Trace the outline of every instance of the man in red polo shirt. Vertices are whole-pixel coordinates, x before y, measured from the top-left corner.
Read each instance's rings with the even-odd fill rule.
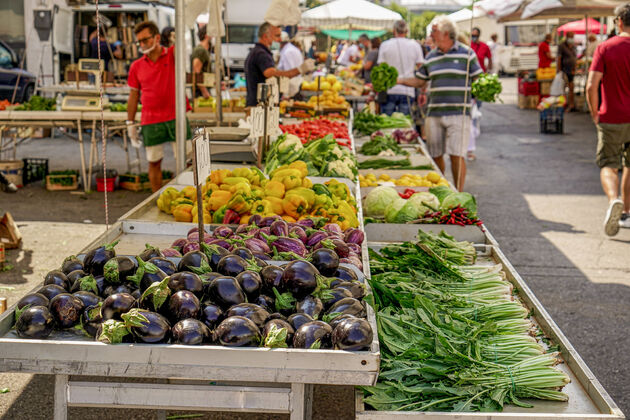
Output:
[[[153,191],[159,190],[162,185],[161,162],[164,156],[164,143],[171,142],[175,153],[176,130],[175,125],[176,110],[175,103],[175,68],[174,45],[167,49],[160,44],[160,35],[157,25],[151,21],[138,23],[134,30],[143,57],[133,62],[129,70],[128,79],[130,90],[128,102],[127,117],[128,133],[133,146],[140,147],[137,128],[133,125],[140,95],[142,104],[141,122],[143,139],[149,164],[149,179]],[[191,136],[189,126],[187,132],[187,139]]]
[[[492,60],[492,55],[490,49],[487,44],[480,41],[480,28],[474,27],[471,33],[471,48],[475,51],[480,65],[485,74],[488,69],[493,69]],[[487,57],[487,66],[485,61]]]
[[[544,40],[539,44],[538,53],[539,61],[538,68],[546,68],[550,67],[553,61],[553,57],[550,50],[551,34],[546,34]]]
[[[605,233],[610,237],[618,233],[620,227],[630,228],[630,94],[630,22],[630,3],[616,7],[615,14],[615,24],[618,35],[602,43],[596,48],[588,76],[586,96],[593,121],[596,125],[598,137],[596,162],[600,168],[600,178],[603,189],[609,201],[609,205],[604,222]],[[621,199],[619,199],[619,172],[622,168]],[[598,110],[599,99],[598,89],[601,83],[602,103]]]

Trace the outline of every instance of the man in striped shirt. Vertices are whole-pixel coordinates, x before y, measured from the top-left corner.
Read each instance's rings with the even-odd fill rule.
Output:
[[[473,80],[483,72],[474,51],[456,41],[457,33],[455,25],[446,17],[438,17],[433,23],[431,36],[436,46],[427,56],[415,78],[399,79],[400,84],[415,87],[424,87],[430,80],[428,114],[425,123],[428,150],[443,173],[445,169],[444,154],[450,155],[452,172],[456,187],[462,192],[466,174],[465,158],[470,134],[471,122],[470,116],[471,102],[470,86]]]

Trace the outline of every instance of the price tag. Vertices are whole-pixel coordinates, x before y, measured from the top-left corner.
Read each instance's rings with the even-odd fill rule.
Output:
[[[211,167],[210,144],[209,139],[200,136],[194,139],[195,163],[195,167],[197,174],[197,185],[202,185],[211,172]]]
[[[279,107],[270,107],[268,111],[268,121],[267,132],[271,135],[278,135],[280,131],[279,126]]]
[[[251,116],[251,120],[250,137],[255,138],[263,136],[264,132],[265,119],[264,118],[264,111],[263,107],[257,106],[259,107],[252,108],[250,116]]]
[[[280,93],[284,94],[288,94],[289,90],[289,78],[287,77],[280,77],[279,80],[279,89]]]
[[[279,103],[280,99],[280,97],[279,88],[277,83],[273,83],[271,86],[271,98],[270,102],[273,104],[275,104]]]

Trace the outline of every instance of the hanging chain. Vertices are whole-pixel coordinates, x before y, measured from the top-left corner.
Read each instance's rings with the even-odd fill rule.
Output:
[[[103,76],[106,69],[103,67],[103,72],[99,72],[98,76],[100,80],[99,86],[100,108],[100,113],[102,148],[102,155],[101,157],[103,169],[104,187],[104,195],[105,217],[106,231],[109,227],[108,196],[107,191],[107,176],[106,153],[107,149],[106,140],[104,119],[103,100]],[[101,59],[100,36],[101,30],[101,22],[99,12],[99,0],[95,0],[95,4],[97,27],[97,52],[99,63]]]

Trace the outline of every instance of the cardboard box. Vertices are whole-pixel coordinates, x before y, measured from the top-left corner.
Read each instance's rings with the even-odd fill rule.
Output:
[[[544,96],[548,96],[550,95],[550,91],[551,85],[552,82],[548,81],[541,81],[540,83],[539,81],[540,87],[540,95]]]
[[[525,95],[519,94],[518,99],[518,105],[519,109],[536,109],[539,102],[539,95]]]

